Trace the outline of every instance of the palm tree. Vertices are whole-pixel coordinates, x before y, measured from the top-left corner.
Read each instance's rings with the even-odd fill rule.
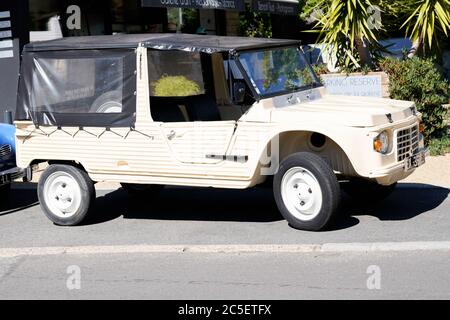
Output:
[[[319,4],[324,10],[324,14],[315,25],[320,31],[318,42],[324,43],[325,48],[331,56],[336,56],[338,61],[338,66],[348,69],[359,69],[365,65],[371,67],[373,66],[372,57],[370,51],[370,47],[377,46],[377,38],[374,32],[379,26],[371,24],[372,14],[369,10],[372,6],[370,0],[324,0]]]
[[[420,55],[425,55],[427,48],[431,51],[435,49],[439,49],[439,34],[444,34],[447,38],[450,27],[450,0],[419,0],[417,3],[417,7],[402,26],[402,28],[406,26],[406,32],[410,37],[413,43],[409,56]]]

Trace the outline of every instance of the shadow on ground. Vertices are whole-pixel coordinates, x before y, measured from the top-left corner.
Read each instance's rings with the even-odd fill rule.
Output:
[[[392,194],[383,201],[378,203],[368,203],[364,205],[356,205],[350,198],[343,194],[341,209],[341,214],[356,217],[359,215],[368,215],[376,217],[381,220],[387,221],[392,220],[407,220],[428,212],[436,208],[448,197],[449,189],[425,184],[405,183],[399,183],[397,187]]]
[[[258,222],[269,222],[278,221],[283,219],[278,211],[270,189],[260,188],[255,188],[244,190],[234,190],[203,188],[166,187],[159,195],[144,198],[129,196],[122,188],[97,198],[95,212],[103,212],[99,215],[94,215],[86,222],[87,224],[98,223],[122,216],[126,219],[147,219],[170,220],[213,221],[235,221]]]
[[[37,197],[37,185],[30,183],[26,185],[26,188],[17,188],[15,183],[11,190],[7,194],[1,195],[0,206],[0,217],[18,212],[31,207],[35,206],[39,204]]]
[[[127,219],[182,220],[197,221],[277,222],[283,219],[277,208],[270,188],[257,187],[245,190],[234,190],[206,188],[167,187],[158,195],[142,198],[133,197],[129,195],[121,188],[97,197],[92,214],[83,225],[96,224],[116,219],[120,217]],[[440,205],[448,196],[450,189],[424,184],[401,183],[391,195],[381,203],[369,203],[363,206],[357,204],[344,194],[339,214],[329,231],[351,228],[359,223],[358,216],[365,215],[374,216],[381,220],[407,220],[426,213]],[[38,204],[35,184],[27,188],[12,189],[8,200],[0,202],[0,217],[14,213],[20,215],[20,211]]]
[[[188,220],[193,221],[231,221],[254,222],[273,222],[283,220],[276,206],[271,189],[258,187],[245,190],[229,190],[223,189],[170,187],[163,190],[158,196],[142,199],[132,197],[122,190],[122,188],[97,198],[95,211],[100,213],[92,216],[85,224],[93,224],[115,219],[121,216],[126,219]],[[401,183],[388,198],[379,204],[374,203],[363,206],[355,204],[349,197],[344,194],[339,215],[333,225],[328,231],[344,229],[357,225],[359,222],[358,215],[371,215],[383,220],[408,220],[425,213],[439,206],[447,197],[450,189],[422,184]]]

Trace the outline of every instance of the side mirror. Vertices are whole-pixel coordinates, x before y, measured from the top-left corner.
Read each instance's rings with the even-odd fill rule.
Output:
[[[8,124],[13,124],[13,121],[12,112],[8,110],[7,109],[4,113],[4,122]]]
[[[241,81],[239,81],[233,83],[233,102],[236,103],[240,103],[244,102],[246,88],[245,87],[245,83]]]

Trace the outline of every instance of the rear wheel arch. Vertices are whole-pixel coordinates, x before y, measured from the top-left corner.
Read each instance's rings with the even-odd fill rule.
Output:
[[[61,164],[70,165],[80,169],[86,172],[88,172],[87,171],[83,165],[79,162],[74,160],[48,160],[49,165],[54,164]]]
[[[88,172],[85,167],[81,162],[74,160],[70,160],[50,159],[33,159],[29,164],[28,166],[32,166],[41,164],[42,163],[48,163],[48,165],[56,164],[71,165],[79,169],[88,173]]]

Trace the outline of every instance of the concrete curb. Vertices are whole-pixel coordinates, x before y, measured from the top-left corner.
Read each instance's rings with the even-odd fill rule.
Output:
[[[427,241],[423,242],[391,242],[369,243],[337,243],[315,244],[300,244],[272,245],[268,244],[246,245],[145,245],[147,244],[137,245],[99,246],[48,247],[0,248],[0,258],[11,258],[21,256],[43,256],[67,254],[70,255],[115,254],[145,254],[168,253],[223,253],[228,254],[251,253],[355,253],[388,252],[429,251],[450,251],[450,241]]]

